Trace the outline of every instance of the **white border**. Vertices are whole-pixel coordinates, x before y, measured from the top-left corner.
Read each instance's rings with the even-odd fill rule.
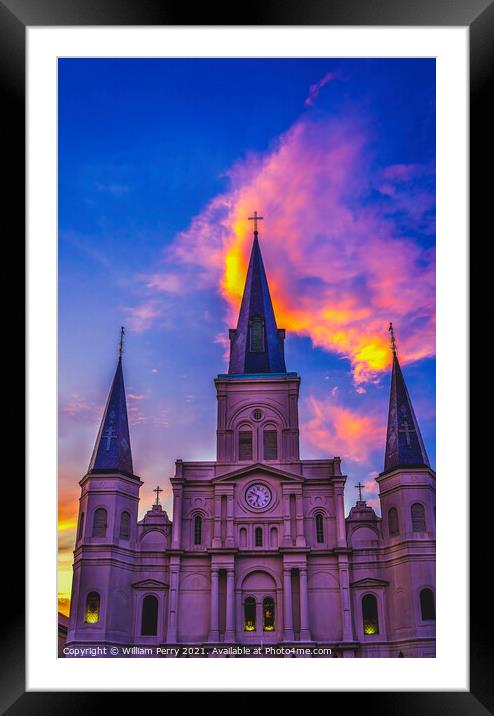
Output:
[[[28,237],[28,363],[27,594],[27,690],[115,690],[224,689],[435,690],[468,690],[467,573],[467,357],[468,81],[468,28],[329,28],[325,27],[147,28],[28,28],[28,83],[27,87],[28,191],[27,225]],[[306,659],[271,659],[268,665],[257,659],[166,659],[56,659],[55,636],[57,628],[54,601],[56,537],[56,399],[57,222],[56,203],[57,161],[56,128],[57,56],[224,56],[329,57],[422,56],[437,57],[437,398],[438,553],[437,572],[437,659],[428,659]]]

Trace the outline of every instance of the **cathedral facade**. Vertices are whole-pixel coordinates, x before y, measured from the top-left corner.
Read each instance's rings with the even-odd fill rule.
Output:
[[[173,493],[173,523],[159,503],[159,491],[154,506],[138,521],[140,478],[134,474],[122,366],[120,356],[87,474],[80,480],[81,492],[74,560],[71,608],[66,647],[73,651],[87,647],[175,647],[183,654],[189,646],[198,655],[210,655],[216,647],[270,645],[341,657],[433,657],[435,653],[435,473],[431,468],[394,346],[384,470],[377,478],[382,518],[361,497],[345,517],[344,503],[345,476],[340,457],[306,461],[300,457],[298,410],[300,376],[286,370],[284,354],[285,331],[277,327],[256,228],[237,328],[230,331],[230,361],[228,373],[216,376],[217,412],[217,460],[209,462],[178,461],[171,482]]]

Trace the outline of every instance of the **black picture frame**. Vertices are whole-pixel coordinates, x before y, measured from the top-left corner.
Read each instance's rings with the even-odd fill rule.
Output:
[[[479,239],[491,224],[492,180],[485,180],[481,169],[492,150],[493,117],[489,105],[494,69],[494,2],[490,0],[312,0],[253,0],[248,5],[202,4],[192,9],[184,3],[160,0],[0,0],[0,78],[4,99],[4,161],[7,143],[11,154],[3,197],[3,229],[10,232],[10,247],[17,249],[19,266],[23,260],[25,224],[25,74],[26,28],[30,26],[154,25],[294,25],[470,26],[470,181],[470,233]],[[95,713],[115,706],[114,695],[97,692],[25,692],[25,615],[22,597],[24,582],[22,512],[23,499],[21,479],[23,450],[20,445],[12,454],[12,465],[6,466],[16,476],[15,499],[4,512],[4,590],[11,590],[8,612],[4,606],[3,637],[0,642],[2,673],[0,704],[2,714],[64,714]],[[484,587],[485,570],[472,569],[471,602],[475,607],[471,614],[470,692],[352,692],[352,708],[363,708],[367,713],[394,714],[467,714],[474,716],[494,712],[493,646],[490,591]],[[471,513],[471,556],[482,552],[482,545],[488,544],[489,520],[475,519]],[[18,335],[8,343],[15,348],[18,363],[24,340],[22,322],[13,317],[11,335]],[[11,403],[22,411],[21,378],[17,365],[17,381],[13,381]],[[344,699],[347,709],[349,694],[331,693],[331,709],[336,709],[335,699]],[[135,693],[125,693],[128,708],[137,703]],[[17,285],[16,306],[22,301],[22,292]]]

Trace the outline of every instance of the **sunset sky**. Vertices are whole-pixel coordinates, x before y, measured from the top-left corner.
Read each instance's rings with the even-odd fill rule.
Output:
[[[286,364],[302,376],[300,408],[302,458],[340,457],[347,477],[346,509],[356,500],[355,482],[364,481],[367,501],[378,510],[376,474],[382,469],[390,376],[389,321],[394,323],[401,362],[433,468],[435,458],[435,60],[236,59],[67,59],[59,61],[59,510],[60,543],[59,594],[63,611],[67,609],[80,480],[87,468],[116,363],[120,324],[127,328],[124,362],[134,468],[142,479],[140,517],[151,506],[155,485],[163,487],[162,500],[171,517],[171,478],[175,459],[215,460],[215,375],[227,370],[228,327],[235,327],[252,238],[248,217],[255,209],[265,217],[260,226],[260,243],[279,327],[287,329]]]

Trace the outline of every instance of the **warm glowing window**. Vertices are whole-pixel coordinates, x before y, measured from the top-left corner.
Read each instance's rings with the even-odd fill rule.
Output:
[[[253,449],[252,436],[252,431],[241,430],[239,433],[239,460],[252,460]]]
[[[131,517],[129,512],[125,511],[121,514],[120,524],[120,528],[119,537],[122,539],[129,539],[130,535],[130,523]]]
[[[274,600],[270,597],[266,597],[263,601],[263,631],[275,631],[275,609]]]
[[[85,618],[85,622],[91,624],[98,623],[99,619],[100,603],[100,598],[98,592],[90,592],[87,597]]]
[[[263,531],[261,527],[257,527],[255,530],[255,547],[259,547],[263,546]]]
[[[420,591],[420,595],[421,617],[423,621],[432,621],[436,619],[434,597],[433,593],[431,589],[426,588]]]
[[[201,545],[202,541],[202,519],[200,515],[196,515],[194,519],[194,545]]]
[[[277,443],[277,430],[265,430],[263,434],[264,456],[264,460],[277,460],[278,456]]]
[[[80,515],[80,517],[78,529],[77,541],[81,540],[83,536],[84,526],[84,520],[85,514],[83,511]]]
[[[423,505],[419,503],[414,503],[411,507],[412,528],[413,532],[422,532],[426,531],[425,512]]]
[[[244,631],[251,632],[256,631],[256,603],[254,597],[249,597],[245,599],[244,606]]]
[[[260,317],[256,317],[251,320],[250,325],[250,352],[264,352],[265,349],[264,344],[264,320]]]
[[[102,508],[97,508],[94,513],[92,537],[102,537],[106,536],[107,522],[107,513],[106,509]]]
[[[324,523],[323,516],[321,513],[317,513],[315,518],[316,522],[316,537],[317,543],[324,543]]]
[[[388,512],[388,520],[389,536],[397,536],[399,533],[398,513],[395,507],[391,507]]]
[[[153,595],[148,595],[143,599],[142,608],[141,635],[154,636],[157,634],[158,617],[158,599]]]
[[[365,594],[362,600],[362,605],[363,627],[364,634],[369,635],[378,634],[379,630],[378,609],[377,600],[375,596],[371,594]]]

